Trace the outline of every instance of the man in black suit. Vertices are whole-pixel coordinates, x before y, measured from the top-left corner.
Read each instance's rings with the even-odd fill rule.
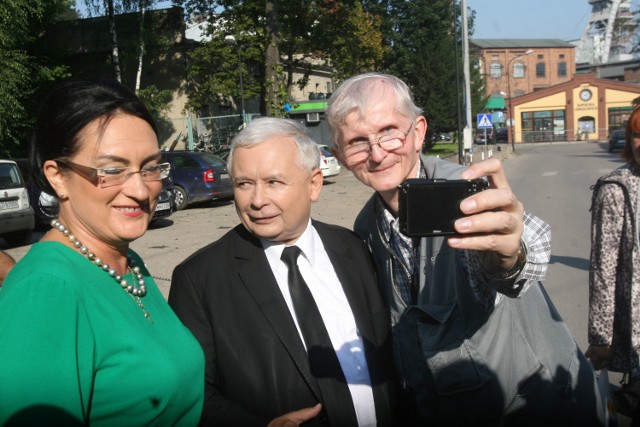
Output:
[[[206,359],[205,397],[202,425],[257,426],[317,425],[356,426],[394,425],[394,378],[390,343],[388,311],[383,305],[368,252],[360,239],[347,229],[311,220],[311,203],[318,200],[323,182],[317,145],[302,126],[290,120],[261,117],[250,123],[232,142],[228,167],[233,181],[236,208],[242,223],[215,242],[196,252],[174,269],[169,299],[170,305],[203,346]],[[283,260],[292,249],[295,253],[292,265]],[[301,304],[299,294],[309,295],[313,297]],[[317,342],[324,335],[327,346]],[[316,334],[308,332],[309,328],[318,329]]]

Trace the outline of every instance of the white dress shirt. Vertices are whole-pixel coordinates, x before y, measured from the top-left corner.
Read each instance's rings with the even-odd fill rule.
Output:
[[[298,260],[299,269],[315,300],[343,371],[353,400],[359,427],[376,426],[375,406],[369,373],[362,339],[359,334],[351,308],[319,235],[310,223],[295,244],[303,251]],[[272,270],[304,344],[304,339],[297,321],[288,285],[288,268],[280,258],[286,245],[261,240],[261,242]]]

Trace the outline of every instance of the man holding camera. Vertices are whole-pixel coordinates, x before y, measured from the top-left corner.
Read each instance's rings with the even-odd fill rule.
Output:
[[[550,255],[550,233],[548,225],[538,218],[525,212],[522,204],[511,191],[500,161],[492,159],[465,168],[456,164],[419,155],[428,125],[405,83],[391,75],[371,73],[353,77],[344,82],[330,98],[326,116],[332,133],[334,155],[363,183],[376,191],[357,217],[354,229],[369,246],[378,271],[379,284],[391,314],[395,360],[405,394],[403,402],[415,425],[466,425],[598,425],[601,412],[594,373],[538,281],[544,278]],[[459,204],[465,216],[454,221],[454,236],[412,238],[404,235],[399,228],[399,185],[411,178],[471,180],[486,177],[490,189],[469,196]]]

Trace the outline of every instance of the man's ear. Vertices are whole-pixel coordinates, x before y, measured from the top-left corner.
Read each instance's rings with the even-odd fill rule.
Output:
[[[323,181],[324,179],[320,168],[315,168],[311,173],[310,182],[311,188],[310,197],[312,202],[318,201],[321,190],[323,186]]]
[[[66,184],[66,180],[58,165],[55,161],[51,160],[44,161],[43,167],[44,175],[56,193],[55,196],[62,197],[61,194],[68,194]]]
[[[416,151],[421,151],[424,141],[428,126],[427,122],[425,117],[421,115],[416,120],[414,127],[415,137],[414,143]]]

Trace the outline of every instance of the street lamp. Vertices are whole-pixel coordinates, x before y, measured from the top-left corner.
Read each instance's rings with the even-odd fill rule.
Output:
[[[534,51],[532,49],[528,49],[523,53],[514,57],[508,61],[507,68],[507,76],[508,92],[509,108],[509,112],[510,132],[511,136],[512,152],[515,152],[515,146],[514,123],[512,105],[512,98],[511,94],[510,83],[512,72],[510,67],[512,62],[516,59],[530,54]]]
[[[237,47],[238,59],[239,80],[240,88],[241,111],[242,113],[242,124],[244,127],[245,121],[245,108],[244,104],[243,81],[242,65],[241,52],[241,47],[239,43],[237,43],[236,38],[232,35],[226,35],[224,41],[229,45]]]

